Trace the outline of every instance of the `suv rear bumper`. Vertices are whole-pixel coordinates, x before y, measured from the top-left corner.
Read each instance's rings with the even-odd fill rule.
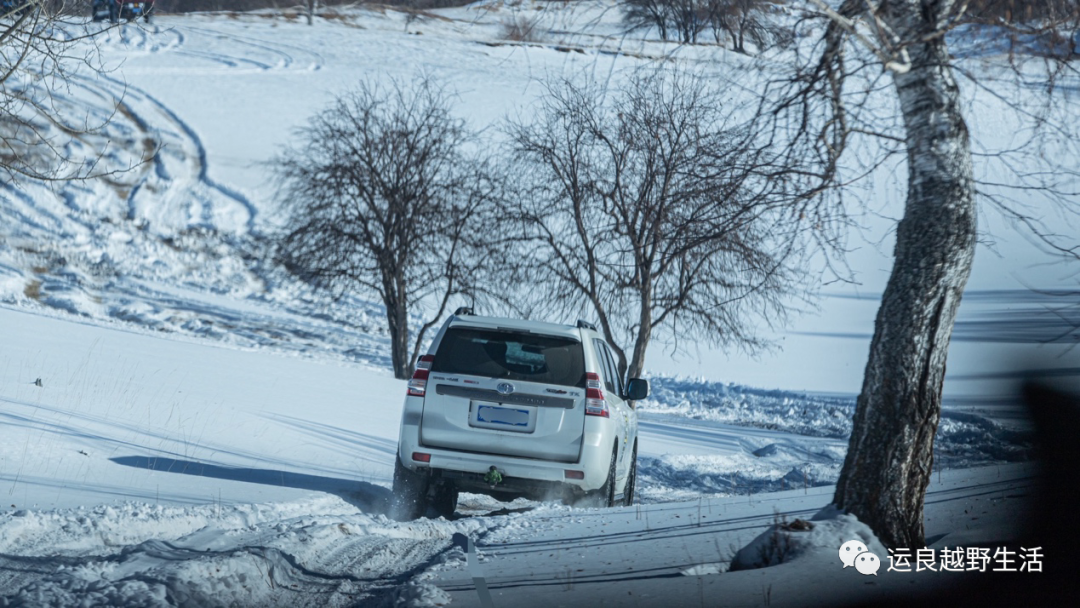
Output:
[[[452,482],[458,491],[490,495],[500,500],[509,501],[521,497],[533,500],[556,500],[573,501],[582,497],[586,493],[581,488],[561,481],[547,481],[506,476],[496,485],[492,485],[485,481],[485,474],[437,469],[431,472],[433,479],[440,479]]]
[[[459,489],[498,496],[554,497],[567,493],[579,496],[585,492],[599,489],[606,482],[616,437],[615,424],[609,419],[597,417],[586,417],[581,453],[577,462],[560,462],[493,454],[452,450],[425,446],[420,443],[419,412],[422,408],[422,398],[407,397],[398,446],[398,454],[403,465],[414,471],[453,480]],[[494,487],[482,480],[493,465],[504,479]],[[415,451],[430,455],[429,462],[415,461],[412,456]],[[567,479],[567,470],[583,473],[583,479]]]

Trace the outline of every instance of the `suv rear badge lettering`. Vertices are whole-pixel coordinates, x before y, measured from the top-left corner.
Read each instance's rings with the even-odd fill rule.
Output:
[[[504,396],[512,394],[515,390],[514,385],[508,382],[501,382],[496,385],[496,390],[499,394]]]

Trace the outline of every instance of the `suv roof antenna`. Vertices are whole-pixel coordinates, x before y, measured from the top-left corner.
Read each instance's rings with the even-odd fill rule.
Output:
[[[577,328],[584,328],[589,329],[594,331],[598,331],[596,326],[591,323],[581,319],[577,320]]]
[[[456,309],[454,316],[464,316],[466,315],[471,316],[475,316],[474,310],[470,307],[463,306]]]

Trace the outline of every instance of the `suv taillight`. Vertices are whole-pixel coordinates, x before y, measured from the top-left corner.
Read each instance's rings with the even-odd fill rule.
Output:
[[[414,373],[408,384],[408,396],[418,396],[422,397],[425,395],[427,382],[434,357],[433,355],[423,355],[418,359]]]
[[[585,414],[593,416],[610,417],[609,410],[605,400],[602,387],[603,385],[599,374],[588,372],[586,375],[586,403]]]

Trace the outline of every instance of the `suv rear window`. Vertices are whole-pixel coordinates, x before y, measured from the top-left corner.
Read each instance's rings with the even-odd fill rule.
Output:
[[[451,326],[443,337],[432,365],[432,371],[455,374],[463,374],[578,387],[585,387],[583,347],[580,342],[567,338],[534,334],[509,330],[491,330]]]

